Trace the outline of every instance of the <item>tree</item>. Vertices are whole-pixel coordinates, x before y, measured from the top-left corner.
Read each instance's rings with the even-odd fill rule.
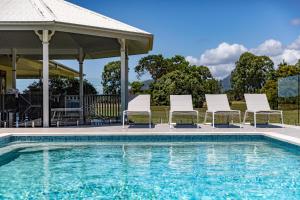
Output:
[[[285,62],[282,62],[284,63],[279,64],[279,66],[277,70],[276,71],[276,78],[282,78],[290,76],[292,76],[300,74],[300,65],[299,67],[297,62],[295,65],[290,65]]]
[[[287,63],[283,61],[279,66],[275,73],[275,78],[273,79],[268,80],[261,90],[262,93],[266,93],[267,96],[270,103],[273,108],[277,106],[278,96],[278,81],[279,79],[300,74],[300,70],[299,61],[294,65],[290,65]],[[283,91],[290,92],[288,89],[283,89],[285,90]],[[296,93],[295,94],[299,91],[293,91],[292,89],[292,93]],[[282,87],[286,86],[286,84],[284,84],[280,87]],[[289,86],[288,84],[288,88],[291,88],[290,84]],[[297,86],[294,87],[297,88]]]
[[[241,55],[239,59],[236,63],[236,67],[231,74],[231,82],[232,88],[236,95],[237,99],[242,99],[244,93],[251,93],[259,91],[264,85],[268,80],[274,78],[274,64],[270,58],[266,56],[257,56],[251,53],[247,52]]]
[[[79,95],[79,79],[69,78],[51,78],[49,82],[49,89],[52,95]],[[32,84],[28,86],[24,93],[32,93],[41,92],[42,90],[42,82],[33,82]],[[85,95],[93,95],[97,94],[97,90],[95,88],[91,83],[86,80],[83,81],[84,91]]]
[[[193,102],[196,107],[203,107],[204,97],[205,93],[216,93],[220,92],[220,85],[218,81],[213,78],[208,68],[204,66],[191,66],[183,70],[176,70],[166,74],[156,81],[152,86],[152,96],[154,104],[159,105],[169,105],[169,96],[178,94],[179,95],[187,94],[191,94],[193,98]]]
[[[268,80],[261,90],[261,93],[265,93],[266,94],[271,107],[274,108],[277,106],[277,99],[278,95],[277,82],[276,80]]]
[[[135,81],[130,84],[131,85],[131,89],[130,92],[133,94],[139,94],[143,93],[142,88],[144,85],[142,82],[138,81]]]
[[[103,93],[105,94],[120,95],[121,81],[121,62],[119,61],[112,61],[114,62],[110,62],[104,66],[104,70],[102,74],[102,79]]]
[[[177,70],[181,70],[189,66],[189,64],[185,59],[183,56],[176,55],[175,57],[165,59],[161,54],[157,55],[150,55],[145,57],[141,59],[140,60],[138,64],[135,68],[135,71],[138,75],[138,79],[146,73],[149,73],[154,81],[155,82],[164,75],[173,71]]]
[[[69,95],[78,95],[79,93],[79,86],[80,84],[78,79],[66,79],[65,82],[65,86],[64,91],[66,91],[66,94]],[[84,92],[85,95],[93,95],[97,94],[97,90],[96,89],[91,83],[86,80],[83,80],[83,84]],[[59,94],[61,93],[56,93]]]
[[[298,59],[297,63],[294,65],[299,68],[300,68],[300,59]]]
[[[166,58],[165,60],[167,64],[169,72],[170,71],[179,70],[183,70],[190,66],[190,63],[187,61],[186,61],[185,57],[184,57],[180,55],[175,55],[175,56],[170,58]]]

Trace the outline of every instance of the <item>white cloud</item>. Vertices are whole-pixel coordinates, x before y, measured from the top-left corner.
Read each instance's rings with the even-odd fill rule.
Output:
[[[192,64],[199,65],[204,65],[208,66],[213,76],[219,79],[225,78],[234,68],[234,64],[237,59],[238,61],[238,59],[242,53],[246,52],[247,50],[243,45],[237,44],[230,44],[223,42],[216,48],[207,50],[199,57],[201,58],[196,58],[191,56],[187,56],[186,59],[188,61]]]
[[[185,58],[187,62],[188,61],[190,64],[194,65],[198,65],[198,61],[199,63],[198,59],[192,56],[188,56]]]
[[[299,50],[289,49],[285,49],[283,53],[277,56],[273,57],[270,58],[273,60],[273,61],[275,65],[276,68],[278,65],[279,64],[283,61],[287,62],[289,64],[293,64],[297,63],[297,62],[300,58],[300,52]]]
[[[223,42],[215,48],[206,50],[198,59],[192,56],[187,56],[186,59],[188,61],[192,64],[199,65],[204,65],[208,66],[210,70],[214,77],[218,79],[222,79],[229,75],[235,66],[235,62],[239,59],[240,55],[248,50],[244,45],[240,44],[230,44]],[[283,60],[290,64],[295,64],[300,58],[300,35],[294,42],[287,46],[283,45],[280,41],[272,39],[267,40],[262,43],[258,47],[250,49],[249,51],[257,55],[264,55],[269,56],[273,61],[276,68]]]
[[[300,50],[300,35],[295,41],[291,43],[288,47],[290,49]]]
[[[217,48],[213,49],[206,50],[200,57],[199,63],[202,65],[211,65],[226,64],[234,62],[238,59],[241,54],[247,51],[247,50],[243,45],[237,44],[230,44],[223,42]]]
[[[212,65],[227,64],[235,62],[239,57],[242,53],[246,52],[247,50],[243,45],[235,44],[231,44],[233,45],[224,42],[224,43],[219,44],[217,48],[207,50],[201,55],[199,59],[191,56],[186,56],[186,60],[193,64],[202,65]]]
[[[234,69],[235,65],[234,63],[229,63],[231,64],[221,64],[212,66],[208,66],[208,67],[210,70],[213,76],[218,79],[221,80],[223,79],[230,74],[233,69]]]
[[[300,18],[296,18],[291,20],[291,24],[295,26],[299,26],[300,24]]]
[[[284,51],[284,48],[281,42],[277,40],[271,39],[269,40],[267,40],[261,44],[256,48],[249,50],[252,52],[257,55],[275,56],[279,55],[280,54]]]

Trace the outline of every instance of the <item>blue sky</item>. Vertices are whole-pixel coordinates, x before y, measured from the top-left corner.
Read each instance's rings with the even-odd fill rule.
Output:
[[[154,34],[155,38],[154,43],[154,50],[149,54],[156,54],[160,53],[167,57],[177,54],[185,56],[188,60],[194,64],[203,64],[209,66],[214,76],[220,79],[229,74],[234,67],[234,63],[241,53],[245,51],[251,51],[257,54],[265,54],[274,58],[274,62],[277,63],[284,58],[284,59],[294,63],[296,58],[300,57],[300,18],[300,0],[253,0],[249,1],[237,0],[163,0],[154,0],[150,1],[140,0],[68,0],[71,2],[131,25],[145,30]],[[110,59],[99,60],[86,61],[84,71],[88,79],[91,80],[99,86],[102,68]],[[138,59],[142,56],[134,56],[130,58],[130,81],[135,80],[136,76],[133,69]],[[78,69],[77,63],[73,61],[63,61],[63,63],[68,65],[73,68]],[[292,46],[294,47],[291,51],[287,51]],[[146,75],[143,79],[150,78]]]

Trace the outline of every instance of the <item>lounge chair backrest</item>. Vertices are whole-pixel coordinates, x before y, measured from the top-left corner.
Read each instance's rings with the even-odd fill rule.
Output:
[[[132,112],[138,111],[136,112],[141,112],[145,111],[150,112],[150,95],[146,94],[147,95],[139,95],[132,99],[128,104],[128,111],[134,111]]]
[[[173,111],[193,111],[192,96],[190,95],[170,95],[170,110]]]
[[[228,100],[228,99],[226,94],[207,94],[205,95],[207,106],[207,110],[210,111],[227,111],[231,110]]]
[[[266,94],[244,94],[246,102],[247,108],[247,110],[252,111],[266,111],[271,110],[270,107],[269,103],[267,99]]]

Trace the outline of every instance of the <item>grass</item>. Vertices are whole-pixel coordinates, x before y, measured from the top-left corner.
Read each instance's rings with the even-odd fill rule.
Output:
[[[152,122],[156,124],[163,123],[168,123],[169,119],[169,106],[151,106],[152,114]],[[284,110],[284,121],[286,124],[290,124],[294,125],[297,124],[298,118],[298,112],[296,106],[286,105],[279,108]],[[189,123],[196,122],[196,116],[188,116],[185,115],[181,116],[173,116],[173,122],[180,123]],[[246,111],[246,106],[245,102],[236,101],[231,103],[231,108],[234,110],[241,110],[242,114],[242,120],[243,120],[245,109]],[[216,123],[221,123],[223,124],[233,120],[235,123],[239,121],[238,117],[234,116],[232,119],[221,115],[216,115]],[[148,123],[148,118],[145,116],[130,116],[129,119],[130,121],[140,123]],[[199,123],[203,123],[206,109],[206,107],[197,109],[199,112]],[[266,123],[267,121],[266,116],[258,115],[257,123]],[[280,122],[279,116],[270,116],[270,123],[276,123]],[[253,122],[253,116],[251,113],[247,119],[247,121]],[[208,122],[211,122],[211,118],[209,115]]]

